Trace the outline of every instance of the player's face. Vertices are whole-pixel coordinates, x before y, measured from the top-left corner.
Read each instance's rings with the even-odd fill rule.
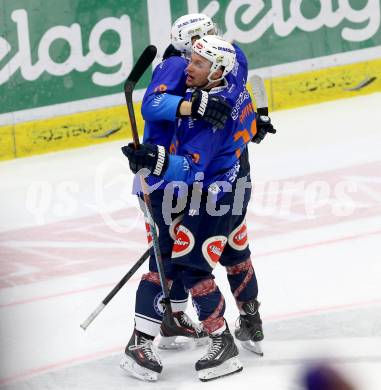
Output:
[[[196,53],[192,53],[189,65],[188,64],[187,70],[188,76],[187,74],[186,85],[189,87],[201,87],[205,86],[208,82],[207,78],[209,74],[211,66],[211,62]]]

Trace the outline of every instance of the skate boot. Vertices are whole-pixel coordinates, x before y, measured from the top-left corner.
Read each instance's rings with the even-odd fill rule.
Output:
[[[163,320],[160,330],[160,340],[159,338],[158,348],[166,350],[183,349],[189,348],[191,343],[194,342],[195,346],[199,346],[206,345],[209,341],[208,335],[202,328],[202,324],[195,324],[186,313],[181,311],[173,313],[174,320],[178,326],[182,328],[182,332],[178,332],[167,324],[166,320]],[[183,336],[188,339],[179,340],[178,336]]]
[[[234,339],[227,327],[222,333],[215,335],[209,335],[210,343],[209,348],[205,356],[197,361],[195,367],[198,374],[198,378],[202,381],[207,381],[235,373],[240,371],[244,368],[238,357],[238,349],[234,342]]]
[[[125,349],[125,353],[120,363],[121,368],[128,372],[133,376],[139,379],[147,381],[156,381],[163,368],[160,358],[154,348],[153,343],[153,338],[134,330],[131,338]]]
[[[242,347],[251,351],[259,355],[259,356],[263,356],[261,342],[264,338],[262,326],[262,321],[260,317],[259,311],[258,311],[260,304],[255,298],[254,300],[247,302],[243,304],[242,309],[245,313],[244,315],[240,315],[239,320],[238,326],[235,331],[235,336],[241,343]]]

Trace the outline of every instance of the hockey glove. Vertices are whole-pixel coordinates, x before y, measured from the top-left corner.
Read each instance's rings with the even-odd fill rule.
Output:
[[[127,146],[123,146],[121,149],[124,155],[128,158],[131,171],[136,174],[140,169],[147,168],[153,176],[161,177],[165,172],[168,166],[169,161],[169,157],[168,153],[163,146],[159,145],[145,144],[140,145],[139,149],[135,149],[134,144],[130,142]]]
[[[171,43],[166,49],[163,55],[162,61],[163,59],[163,61],[168,58],[174,56],[181,56],[181,52],[175,48]]]
[[[274,128],[272,123],[270,117],[267,116],[268,112],[269,111],[265,108],[259,108],[257,114],[256,122],[257,132],[251,141],[258,144],[263,140],[267,133],[270,133],[274,134],[276,133],[276,129]]]
[[[209,123],[214,127],[218,129],[223,129],[232,112],[232,108],[222,97],[210,95],[207,92],[197,89],[192,93],[192,105],[191,114],[192,118],[197,119],[202,119]]]

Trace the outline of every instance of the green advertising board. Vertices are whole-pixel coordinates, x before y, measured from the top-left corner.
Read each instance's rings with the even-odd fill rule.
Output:
[[[381,0],[136,0],[0,0],[0,131],[0,159],[3,158],[1,148],[11,142],[4,134],[12,134],[13,138],[29,142],[42,126],[28,125],[28,129],[21,128],[19,123],[38,120],[120,105],[122,100],[108,98],[121,95],[123,83],[141,52],[149,44],[155,44],[161,54],[168,44],[171,25],[179,17],[187,13],[200,12],[208,14],[219,26],[224,38],[238,42],[248,58],[250,71],[267,69],[267,82],[272,82],[272,94],[276,83],[275,77],[324,68],[325,59],[330,58],[330,65],[350,64],[381,57]],[[89,121],[81,117],[74,127],[82,129],[84,134],[96,132],[100,122],[92,116],[92,130],[87,129]],[[380,80],[374,74],[367,74],[369,66],[365,64],[360,70],[355,69],[359,77]],[[149,82],[151,75],[147,72],[137,86],[142,91]],[[63,118],[58,126],[62,130],[71,120]],[[28,145],[22,155],[33,153],[33,148]],[[351,72],[347,79],[349,85],[356,77]],[[48,124],[49,131],[54,134],[53,125]],[[274,103],[274,109],[283,107]],[[97,118],[104,115],[99,111]],[[112,126],[124,127],[119,123]]]
[[[147,26],[147,10],[144,1],[134,0],[123,1],[85,0],[72,0],[68,1],[54,0],[45,1],[41,0],[26,1],[16,0],[2,2],[0,33],[0,113],[88,98],[120,92],[120,85],[125,79],[132,66],[133,58],[139,55],[149,41]],[[143,83],[149,82],[147,74]]]
[[[168,42],[168,35],[150,37],[151,25],[158,25],[163,32],[168,32],[170,26],[165,24],[188,12],[188,2],[176,0],[154,0],[150,1],[132,0],[48,0],[15,0],[1,2],[0,47],[0,113],[11,112],[29,108],[100,96],[120,92],[122,83],[131,69],[134,60],[147,44],[153,41]],[[279,0],[198,1],[198,10],[209,9],[227,38],[237,40],[249,58],[250,69],[260,68],[381,45],[380,12],[380,0],[311,0],[305,1]],[[146,74],[140,86],[146,86],[150,77]],[[152,15],[148,7],[160,10],[160,14]]]

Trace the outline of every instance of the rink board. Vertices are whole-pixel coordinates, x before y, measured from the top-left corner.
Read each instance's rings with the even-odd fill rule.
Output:
[[[131,133],[125,105],[40,120],[18,123],[0,127],[0,160],[6,160],[14,158],[28,156],[122,139],[131,139]],[[269,97],[270,111],[282,110],[325,101],[356,96],[381,91],[381,79],[378,74],[381,67],[381,58],[370,61],[322,69],[314,71],[267,79],[265,82]],[[141,135],[143,124],[140,109],[141,103],[135,103],[135,109],[138,128]]]

